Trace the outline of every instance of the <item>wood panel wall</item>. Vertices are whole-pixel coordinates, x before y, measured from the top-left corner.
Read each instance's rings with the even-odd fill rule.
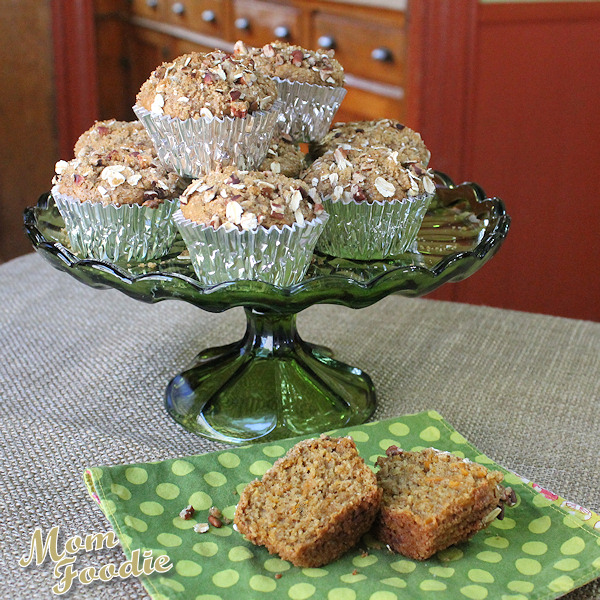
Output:
[[[421,22],[429,22],[431,42],[417,47],[421,68],[415,96],[424,104],[412,113],[432,152],[432,166],[448,172],[456,181],[469,180],[479,182],[488,194],[502,197],[513,220],[508,238],[498,254],[482,270],[463,282],[442,287],[434,297],[556,315],[600,321],[600,277],[597,273],[596,251],[600,241],[600,204],[596,187],[600,168],[600,71],[597,58],[600,35],[600,2],[479,3],[461,0],[463,16],[445,35],[439,33],[453,0],[416,1],[411,6],[421,6]]]
[[[51,27],[51,3],[37,0],[20,0],[16,2],[2,2],[2,17],[0,21],[0,80],[2,87],[0,98],[0,118],[1,132],[0,157],[0,262],[31,251],[31,245],[22,231],[22,213],[26,207],[36,202],[39,195],[48,190],[58,156],[57,129],[55,123],[55,111],[54,70]]]

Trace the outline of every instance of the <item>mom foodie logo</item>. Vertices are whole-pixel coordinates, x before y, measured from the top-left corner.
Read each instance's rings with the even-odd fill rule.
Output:
[[[87,534],[83,539],[79,534],[66,539],[63,550],[59,552],[58,544],[59,526],[54,526],[49,531],[44,541],[42,528],[36,528],[33,533],[30,542],[28,555],[24,555],[19,561],[20,567],[27,567],[35,560],[37,566],[42,565],[48,556],[54,564],[53,577],[59,581],[51,588],[54,594],[61,595],[69,591],[76,580],[83,585],[88,585],[95,581],[107,582],[117,577],[123,579],[156,573],[165,573],[173,567],[167,555],[160,555],[153,558],[152,551],[146,550],[142,552],[138,549],[132,551],[130,559],[118,565],[107,563],[98,568],[91,566],[78,570],[74,566],[78,553],[115,547],[120,543],[113,532]]]

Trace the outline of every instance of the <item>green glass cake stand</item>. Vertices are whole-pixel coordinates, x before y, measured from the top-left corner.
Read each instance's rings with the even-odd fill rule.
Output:
[[[303,434],[315,434],[338,427],[363,423],[372,415],[376,404],[375,388],[369,376],[358,368],[349,366],[334,359],[331,350],[302,341],[296,328],[296,314],[314,304],[331,303],[356,308],[366,307],[393,293],[414,297],[425,295],[447,282],[465,279],[484,265],[498,250],[507,234],[510,220],[500,199],[487,197],[476,183],[455,185],[446,175],[436,173],[437,195],[424,221],[412,251],[390,260],[354,261],[316,254],[304,279],[291,287],[277,287],[263,282],[238,280],[207,287],[199,284],[182,241],[177,239],[170,253],[158,260],[121,266],[78,256],[71,251],[62,219],[50,195],[43,195],[36,206],[26,209],[24,217],[25,229],[36,250],[54,266],[95,288],[115,288],[136,299],[149,303],[176,298],[208,311],[219,312],[238,306],[244,307],[247,318],[246,332],[241,341],[201,352],[192,365],[169,381],[166,392],[166,409],[173,418],[189,431],[222,442],[238,444],[269,440]]]

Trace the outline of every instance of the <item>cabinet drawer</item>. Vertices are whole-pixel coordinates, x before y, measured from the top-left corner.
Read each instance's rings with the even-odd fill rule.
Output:
[[[357,18],[318,10],[313,16],[311,31],[311,47],[334,47],[335,55],[346,71],[360,77],[400,86],[404,84],[406,31],[403,26],[389,23],[383,15],[370,15]]]
[[[131,12],[133,16],[148,18],[158,20],[163,20],[166,14],[167,0],[131,0]]]
[[[385,118],[390,118],[397,119],[403,122],[406,118],[405,103],[401,100],[391,98],[351,87],[347,87],[348,91],[339,109],[334,118],[334,122],[340,122],[370,120]]]
[[[162,0],[166,3],[165,19],[168,23],[186,28],[201,33],[214,36],[220,36],[224,35],[225,27],[225,11],[224,2],[217,0]]]
[[[176,54],[174,48],[175,38],[156,32],[140,28],[136,28],[128,38],[127,42],[129,50],[130,62],[130,83],[132,90],[132,100],[135,101],[135,96],[141,86],[155,69],[163,62],[174,60]]]
[[[293,6],[250,0],[234,0],[232,7],[232,31],[233,41],[241,39],[249,45],[260,47],[277,39],[281,39],[293,44],[301,44],[301,11]]]

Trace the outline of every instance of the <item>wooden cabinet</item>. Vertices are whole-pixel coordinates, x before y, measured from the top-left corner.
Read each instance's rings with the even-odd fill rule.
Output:
[[[318,10],[313,14],[310,42],[311,47],[325,46],[332,47],[336,53],[336,57],[352,75],[401,87],[404,83],[406,44],[403,18],[397,23],[390,22],[388,18],[378,12],[356,17],[324,10]]]
[[[172,0],[166,3],[166,14],[165,19],[168,23],[210,36],[223,37],[227,23],[227,13],[225,4],[217,0],[196,0],[174,1]]]
[[[253,46],[262,46],[277,38],[309,48],[333,48],[338,59],[345,68],[347,95],[336,117],[336,121],[371,119],[386,117],[405,119],[406,52],[407,38],[405,13],[401,10],[324,1],[227,0],[131,0],[123,3],[120,17],[125,41],[123,55],[101,65],[104,77],[122,80],[126,69],[127,97],[122,100],[123,108],[118,114],[130,114],[138,89],[156,66],[183,53],[193,51],[207,51],[217,48],[231,51],[238,38]],[[100,105],[110,107],[114,113],[101,113],[99,118],[112,118],[115,114],[115,102],[110,87],[99,85]],[[106,29],[109,22],[99,9],[96,18],[97,25]],[[106,0],[96,0],[98,8],[105,6]],[[97,39],[102,39],[104,31],[98,31]]]
[[[304,41],[302,24],[303,16],[301,8],[285,3],[279,4],[271,2],[255,0],[232,0],[232,27],[230,39],[234,41],[241,38],[248,45],[260,47],[276,39],[281,39],[293,44],[303,45]]]

